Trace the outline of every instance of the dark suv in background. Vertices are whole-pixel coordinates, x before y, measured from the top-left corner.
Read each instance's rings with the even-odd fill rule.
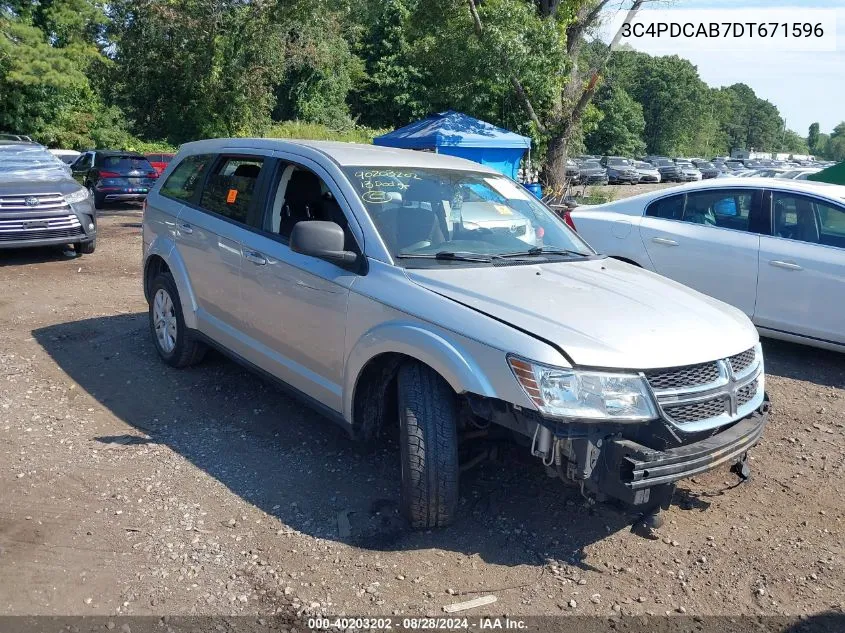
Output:
[[[142,202],[158,177],[157,172],[146,157],[133,152],[106,150],[91,150],[82,154],[71,166],[74,178],[90,191],[96,208],[102,208],[109,202]]]
[[[606,156],[601,159],[600,164],[606,168],[608,181],[611,184],[623,184],[621,183],[636,184],[639,182],[640,176],[630,159],[618,156]]]
[[[96,242],[96,216],[89,192],[71,178],[68,168],[44,147],[32,142],[2,140],[0,144],[0,249],[42,246],[58,246],[73,245],[78,254],[94,253]]]
[[[660,173],[662,182],[685,182],[686,179],[681,168],[673,161],[667,157],[652,157],[647,160],[656,167]]]

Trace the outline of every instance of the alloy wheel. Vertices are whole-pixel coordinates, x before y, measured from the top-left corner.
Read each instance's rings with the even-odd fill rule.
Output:
[[[162,350],[167,354],[172,353],[175,348],[178,333],[176,316],[174,306],[169,294],[165,289],[161,288],[155,294],[153,306],[153,315],[154,327],[158,344]]]

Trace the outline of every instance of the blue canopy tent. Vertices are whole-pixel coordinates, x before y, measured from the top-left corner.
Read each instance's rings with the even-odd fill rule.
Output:
[[[418,150],[432,150],[439,153],[465,158],[490,167],[512,178],[516,178],[520,162],[526,151],[530,149],[531,139],[458,112],[446,111],[415,122],[374,139],[375,145]]]

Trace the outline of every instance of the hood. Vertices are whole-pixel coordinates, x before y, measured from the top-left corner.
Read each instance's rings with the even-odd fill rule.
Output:
[[[83,188],[80,184],[71,178],[60,174],[53,175],[43,172],[36,172],[27,175],[19,174],[12,178],[0,178],[0,195],[15,195],[30,194],[53,193],[58,192],[64,194],[68,194]]]
[[[407,269],[407,275],[415,283],[556,345],[577,365],[621,369],[646,369],[688,365],[727,357],[749,349],[759,340],[756,330],[747,317],[739,310],[658,275],[613,259],[590,260],[498,267]]]

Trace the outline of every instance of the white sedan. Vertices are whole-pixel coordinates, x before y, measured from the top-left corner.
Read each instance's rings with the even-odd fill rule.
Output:
[[[845,186],[803,181],[762,178],[724,178],[664,189],[605,204],[572,211],[567,218],[581,235],[598,251],[658,273],[740,308],[750,317],[763,335],[845,352]]]

